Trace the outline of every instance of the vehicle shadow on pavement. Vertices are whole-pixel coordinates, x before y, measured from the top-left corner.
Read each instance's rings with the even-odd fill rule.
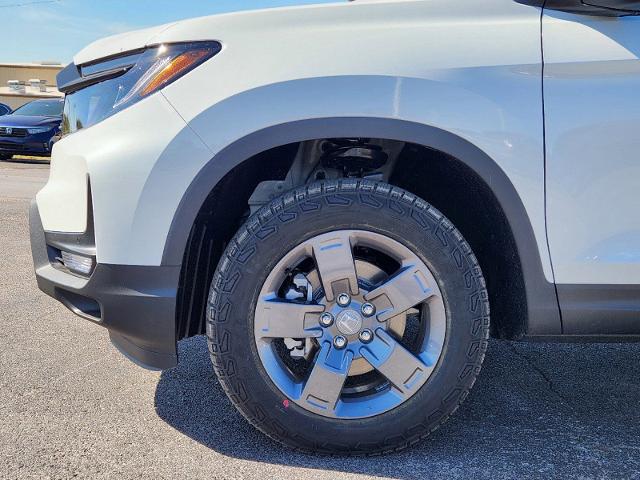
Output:
[[[203,336],[180,342],[180,366],[162,374],[155,395],[156,411],[161,418],[181,433],[222,454],[240,459],[307,468],[406,479],[418,479],[456,476],[482,478],[587,478],[607,476],[630,478],[640,473],[640,361],[640,344],[545,344],[492,341],[482,372],[468,399],[445,425],[415,447],[400,453],[370,459],[308,455],[291,452],[259,433],[234,409],[215,378]]]

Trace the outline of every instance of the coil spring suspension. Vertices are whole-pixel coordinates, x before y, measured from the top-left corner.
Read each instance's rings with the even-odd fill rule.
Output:
[[[370,143],[370,139],[364,138],[342,138],[340,139],[330,139],[324,142],[321,147],[322,151],[320,162],[324,167],[342,170],[345,176],[361,176],[366,173],[380,168],[387,162],[388,156],[383,150],[381,146]]]

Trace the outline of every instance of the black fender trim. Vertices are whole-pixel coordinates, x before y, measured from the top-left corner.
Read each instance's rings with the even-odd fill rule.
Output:
[[[475,171],[492,190],[507,218],[515,239],[522,267],[525,284],[527,307],[527,335],[553,335],[561,333],[561,322],[555,287],[545,278],[538,248],[529,218],[520,198],[511,182],[502,170],[485,152],[461,137],[432,126],[389,118],[353,117],[308,119],[272,126],[243,137],[219,152],[198,174],[185,193],[177,209],[165,244],[162,265],[181,265],[190,231],[200,208],[211,191],[223,177],[235,167],[252,156],[269,149],[291,143],[319,138],[352,137],[375,137],[413,143],[441,151],[459,160]]]

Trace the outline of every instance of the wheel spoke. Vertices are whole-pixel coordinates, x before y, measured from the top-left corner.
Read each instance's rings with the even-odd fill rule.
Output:
[[[403,396],[409,396],[422,386],[430,374],[433,368],[426,365],[418,358],[406,349],[386,332],[381,328],[377,328],[375,338],[372,343],[361,348],[360,353],[370,364],[390,381]]]
[[[345,232],[334,232],[317,237],[312,243],[313,252],[327,300],[332,302],[339,289],[350,289],[352,294],[358,294],[358,283],[349,235]]]
[[[353,358],[353,353],[347,350],[338,350],[332,347],[329,342],[325,342],[322,346],[311,372],[304,386],[300,400],[307,409],[325,415],[333,416]]]
[[[365,299],[376,306],[378,321],[385,321],[395,316],[424,301],[437,293],[429,287],[429,280],[433,277],[426,267],[420,263],[407,266],[403,268],[396,274],[388,279],[380,286],[365,295]]]
[[[268,337],[275,338],[295,338],[318,337],[322,335],[322,331],[318,324],[319,315],[324,311],[324,306],[319,305],[300,304],[281,300],[271,295],[260,300],[256,306],[255,321],[255,330],[257,335],[262,338]]]

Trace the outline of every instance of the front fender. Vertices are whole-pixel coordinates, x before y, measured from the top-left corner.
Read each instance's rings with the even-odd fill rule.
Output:
[[[508,218],[520,255],[527,291],[530,325],[537,324],[555,331],[559,323],[549,257],[546,242],[544,218],[544,177],[539,88],[539,77],[519,73],[505,67],[465,69],[449,73],[440,80],[382,76],[344,76],[293,80],[252,89],[216,103],[188,121],[188,125],[212,152],[212,157],[201,163],[188,159],[181,163],[177,147],[172,155],[162,155],[150,175],[136,213],[141,219],[132,223],[133,236],[142,240],[135,243],[143,246],[149,220],[157,207],[173,211],[171,224],[154,225],[154,231],[167,231],[161,265],[181,265],[189,233],[199,210],[207,196],[220,180],[235,167],[255,154],[285,144],[317,138],[346,137],[375,137],[415,143],[445,152],[471,167],[490,187]],[[189,185],[186,190],[172,192],[163,187],[172,184]],[[173,105],[180,113],[180,105]],[[147,197],[155,201],[144,202]]]
[[[464,161],[463,154],[451,151],[453,142],[442,139],[456,137],[465,149],[474,148],[496,167],[496,171],[507,178],[525,212],[533,232],[534,241],[546,281],[553,282],[546,240],[544,214],[544,180],[541,105],[538,77],[512,67],[451,69],[430,79],[383,76],[340,76],[293,80],[255,88],[216,103],[187,122],[213,153],[214,157],[201,164],[190,160],[182,163],[181,177],[196,178],[184,198],[191,198],[194,189],[202,198],[233,168],[251,156],[267,149],[289,143],[316,138],[355,136],[375,137],[407,141],[439,149]],[[162,155],[146,184],[152,187],[166,185],[176,173],[173,155]],[[171,198],[170,211],[181,212],[188,200]],[[167,96],[181,114],[180,103],[175,94]],[[165,248],[164,261],[177,261]],[[200,188],[198,177],[207,179]],[[487,182],[490,187],[495,181],[492,175]],[[139,214],[147,215],[143,208]]]

